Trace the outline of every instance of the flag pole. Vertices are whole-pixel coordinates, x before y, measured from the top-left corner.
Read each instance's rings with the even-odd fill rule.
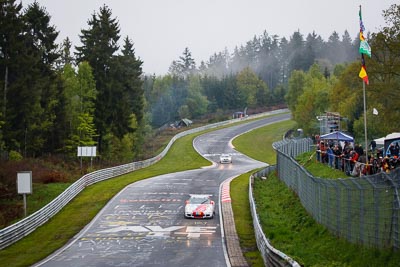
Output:
[[[363,81],[363,93],[364,111],[364,127],[365,139],[365,143],[366,161],[367,166],[368,164],[368,154],[367,137],[367,123],[366,102],[366,94],[365,85],[365,81]]]
[[[360,47],[359,51],[361,55],[362,66],[359,75],[359,77],[363,79],[363,93],[364,115],[364,124],[365,146],[366,157],[365,161],[367,165],[368,163],[368,152],[367,133],[367,122],[366,101],[366,88],[365,83],[369,84],[368,77],[366,70],[365,63],[364,54],[366,54],[371,57],[371,49],[367,42],[366,41],[363,35],[364,29],[363,20],[362,22],[361,4],[359,7],[360,33]]]

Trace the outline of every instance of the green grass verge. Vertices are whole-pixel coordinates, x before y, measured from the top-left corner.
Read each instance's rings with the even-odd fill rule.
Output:
[[[295,121],[288,120],[281,122],[272,124],[264,127],[258,128],[246,134],[240,136],[233,140],[233,144],[237,150],[238,150],[252,158],[273,165],[276,163],[276,154],[272,147],[272,143],[277,141],[282,140],[284,134],[290,129],[296,125]]]
[[[249,207],[250,206],[249,199],[248,191],[249,185],[249,178],[252,172],[248,172],[250,173],[243,174],[233,179],[230,185],[230,193],[232,201],[232,209],[235,216],[235,225],[237,233],[239,237],[240,244],[243,254],[250,266],[264,266],[263,260],[261,255],[257,247],[253,225],[253,223]]]
[[[323,178],[335,179],[340,178],[344,178],[348,177],[345,173],[340,170],[331,168],[326,164],[321,163],[316,160],[316,156],[314,152],[308,152],[300,155],[296,158],[300,165],[301,165],[308,170],[307,171],[311,173],[313,176]]]
[[[400,253],[389,250],[373,249],[350,243],[331,234],[324,226],[317,224],[302,206],[297,196],[282,182],[276,176],[270,175],[266,181],[255,179],[254,193],[258,212],[263,229],[273,246],[285,253],[304,266],[399,266],[400,258]],[[233,141],[236,149],[254,158],[272,164],[276,163],[275,154],[271,146],[275,136],[280,138],[278,129],[293,126],[290,121],[286,121],[261,128],[248,133],[239,137]],[[248,236],[251,231],[247,223],[240,222],[245,218],[238,219],[238,217],[248,217],[247,213],[242,209],[236,209],[238,201],[246,202],[249,173],[241,176],[232,181],[231,188],[234,213],[242,216],[235,216],[235,222],[242,246],[251,247],[251,242]],[[333,170],[325,165],[315,162],[315,157],[309,160],[311,154],[304,154],[299,159],[312,174],[320,177],[331,178],[341,178],[345,177],[342,172]],[[263,266],[262,263],[254,261],[253,266]],[[269,157],[274,157],[273,161],[264,160]],[[249,263],[252,259],[246,256]],[[252,145],[253,141],[258,145]],[[246,247],[244,250],[246,255]]]

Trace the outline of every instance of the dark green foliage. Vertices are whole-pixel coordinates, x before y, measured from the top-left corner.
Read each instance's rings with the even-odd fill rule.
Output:
[[[88,61],[93,70],[93,74],[95,78],[98,95],[96,101],[95,122],[99,135],[98,145],[101,151],[102,145],[102,139],[104,135],[113,130],[120,135],[118,132],[118,127],[112,125],[118,113],[114,110],[117,98],[122,96],[116,91],[120,91],[121,86],[115,84],[112,74],[115,74],[115,65],[117,61],[114,57],[119,48],[118,46],[119,34],[120,31],[118,23],[115,18],[112,18],[111,10],[107,6],[103,5],[100,9],[98,13],[94,13],[88,23],[89,29],[83,29],[80,38],[82,43],[82,47],[76,47],[77,53],[77,62]]]
[[[67,37],[60,47],[55,43],[58,33],[50,21],[50,15],[36,1],[23,10],[22,5],[13,0],[2,0],[0,14],[1,37],[0,44],[0,83],[2,87],[0,91],[0,148],[2,152],[14,150],[19,152],[24,156],[39,156],[47,153],[76,151],[77,145],[101,145],[102,137],[107,133],[121,140],[136,130],[142,122],[144,101],[142,83],[142,62],[136,58],[132,43],[127,36],[120,56],[118,55],[119,27],[117,20],[112,17],[111,10],[104,5],[88,22],[89,29],[82,31],[81,39],[83,45],[77,48],[77,66],[74,66],[75,60],[71,53],[71,43]],[[138,137],[131,136],[129,142]]]
[[[142,71],[141,67],[142,62],[136,58],[133,47],[133,43],[126,37],[122,51],[122,55],[117,55],[120,28],[116,19],[112,17],[111,10],[105,5],[100,8],[99,12],[92,15],[92,19],[88,21],[89,29],[83,30],[80,37],[83,45],[77,48],[77,62],[87,61],[93,69],[93,72],[96,83],[97,95],[95,106],[95,115],[94,120],[98,134],[98,146],[100,151],[111,151],[106,147],[110,147],[111,143],[102,143],[106,140],[113,140],[112,136],[116,136],[120,141],[125,135],[134,131],[131,125],[133,115],[139,123],[143,117],[143,95],[142,82],[140,78]]]
[[[58,102],[57,97],[57,77],[52,66],[58,57],[56,49],[55,40],[58,34],[54,27],[50,25],[50,15],[36,2],[30,5],[21,13],[21,5],[14,5],[14,1],[2,1],[1,22],[7,30],[4,34],[2,49],[1,67],[4,87],[2,94],[2,113],[5,123],[3,130],[3,136],[5,144],[5,149],[13,149],[23,151],[23,155],[37,155],[55,149],[59,143],[53,127],[55,122]]]

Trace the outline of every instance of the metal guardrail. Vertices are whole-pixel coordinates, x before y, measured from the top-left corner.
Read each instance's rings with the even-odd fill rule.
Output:
[[[278,114],[283,112],[287,112],[287,109],[283,109],[249,116],[245,118],[239,118],[207,125],[202,127],[195,128],[178,134],[173,137],[163,151],[158,155],[152,158],[142,161],[130,163],[123,165],[96,171],[85,175],[75,182],[51,202],[39,210],[14,224],[0,230],[0,250],[5,248],[16,242],[26,236],[45,223],[56,214],[72,200],[76,196],[89,185],[125,174],[143,168],[147,167],[157,162],[165,156],[174,142],[179,138],[197,132],[231,124],[244,120],[254,119],[274,114]]]
[[[265,266],[284,267],[284,266],[301,267],[298,263],[288,256],[282,252],[276,249],[270,244],[263,231],[261,227],[256,209],[256,204],[254,200],[253,193],[253,186],[254,178],[258,178],[263,176],[267,177],[270,172],[275,170],[277,166],[267,166],[266,168],[260,171],[255,173],[250,176],[249,187],[249,198],[251,213],[253,220],[253,224],[257,245],[260,252],[264,261]]]

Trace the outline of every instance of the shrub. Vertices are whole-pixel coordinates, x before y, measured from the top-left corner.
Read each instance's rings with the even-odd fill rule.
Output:
[[[12,161],[20,161],[24,158],[23,157],[19,152],[13,150],[9,152],[9,160]]]

